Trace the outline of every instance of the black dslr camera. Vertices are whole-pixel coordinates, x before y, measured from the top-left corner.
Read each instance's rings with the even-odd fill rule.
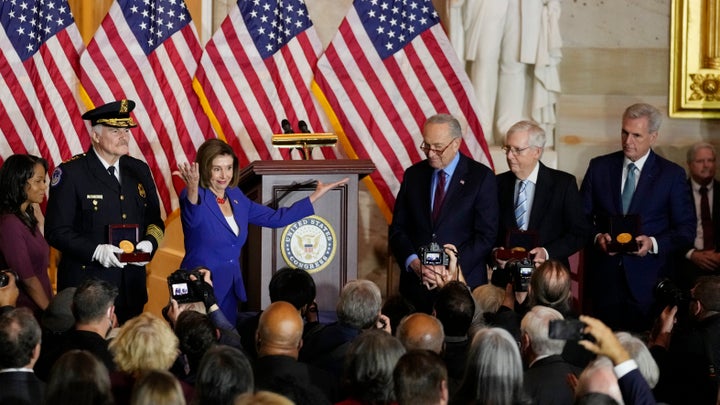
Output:
[[[530,279],[534,268],[533,262],[528,258],[523,258],[521,259],[512,259],[507,261],[503,269],[498,268],[492,273],[491,283],[504,289],[511,281],[515,292],[527,292],[530,283]]]
[[[436,265],[449,266],[449,255],[445,252],[444,248],[435,242],[430,242],[427,246],[423,246],[419,248],[419,254],[422,265]]]
[[[203,297],[200,293],[203,281],[202,274],[195,270],[189,271],[182,269],[178,269],[167,277],[168,286],[171,297],[179,303],[203,302]],[[189,276],[194,275],[196,279],[192,280]]]
[[[666,278],[659,280],[655,287],[654,293],[657,301],[662,307],[669,306],[676,306],[681,307],[690,300],[685,292],[678,287],[669,279]]]
[[[8,285],[11,276],[15,277],[16,283],[18,279],[17,275],[13,270],[9,269],[5,269],[7,270],[0,270],[0,288]]]

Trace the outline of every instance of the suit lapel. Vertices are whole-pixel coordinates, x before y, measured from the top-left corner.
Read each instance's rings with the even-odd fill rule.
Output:
[[[651,150],[640,174],[640,176],[627,213],[637,213],[640,211],[639,207],[642,203],[641,200],[646,196],[652,195],[651,189],[658,175],[658,167],[656,163],[656,156],[652,150]]]
[[[234,235],[234,232],[228,223],[225,217],[220,208],[219,204],[217,204],[215,195],[208,189],[199,189],[204,190],[204,194],[203,198],[207,201],[204,202],[209,206],[211,212],[224,227]],[[227,194],[226,192],[227,198],[232,198]]]
[[[550,174],[549,169],[539,162],[537,163],[540,165],[533,199],[534,198],[530,213],[528,229],[538,229],[539,218],[541,218],[544,212],[548,212],[547,207],[554,192],[554,180]]]
[[[443,220],[447,213],[452,211],[453,202],[457,199],[456,194],[461,194],[465,181],[464,179],[467,172],[467,162],[465,156],[461,154],[457,166],[452,176],[438,217],[437,224],[440,224]],[[432,189],[432,177],[433,171],[430,175],[430,183]],[[428,211],[432,221],[432,212],[431,208]],[[430,198],[425,199],[429,202]]]
[[[612,202],[616,212],[621,214],[623,213],[621,193],[622,193],[622,185],[623,181],[622,176],[624,157],[623,152],[617,152],[615,156],[617,163],[610,165],[608,169],[608,180],[610,183],[610,190],[614,190],[611,193]]]
[[[117,181],[113,179],[105,168],[97,155],[92,147],[88,153],[93,155],[95,157],[92,159],[87,159],[88,171],[94,175],[97,179],[109,189],[116,193],[120,193],[120,185]]]

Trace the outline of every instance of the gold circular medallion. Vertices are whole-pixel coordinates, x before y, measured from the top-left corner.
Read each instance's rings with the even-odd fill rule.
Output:
[[[616,236],[616,238],[617,242],[622,243],[622,244],[630,242],[632,239],[632,237],[630,233],[621,233]]]
[[[123,240],[121,241],[120,241],[118,246],[126,253],[132,253],[135,249],[134,245],[131,241],[127,240]]]
[[[510,249],[512,253],[513,252],[525,252],[526,250],[526,248],[522,247],[514,247]]]

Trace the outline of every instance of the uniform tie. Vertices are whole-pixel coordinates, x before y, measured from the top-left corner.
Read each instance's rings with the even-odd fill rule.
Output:
[[[622,193],[622,200],[623,214],[627,214],[628,210],[630,204],[636,187],[635,174],[636,167],[633,163],[629,163],[627,167],[628,168],[626,180],[624,186]]]
[[[446,174],[443,169],[437,172],[437,178],[436,187],[434,195],[432,215],[433,222],[437,222],[444,198],[445,194]]]
[[[119,184],[119,181],[115,173],[116,168],[113,166],[109,166],[107,170],[109,174],[115,181],[115,182]]]
[[[527,199],[526,190],[527,180],[521,180],[520,183],[516,201],[514,210],[515,216],[516,221],[519,229],[523,230],[527,230],[527,225],[525,222],[525,214],[527,211]]]
[[[706,186],[701,186],[699,190],[701,197],[701,223],[703,234],[703,250],[714,249],[714,231],[710,211],[708,195],[708,190]]]

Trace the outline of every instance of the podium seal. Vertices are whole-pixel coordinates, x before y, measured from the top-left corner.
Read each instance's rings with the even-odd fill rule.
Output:
[[[287,265],[313,273],[319,272],[326,268],[333,259],[336,253],[336,238],[334,230],[327,220],[317,215],[313,215],[295,222],[285,227],[281,235],[282,255]]]

